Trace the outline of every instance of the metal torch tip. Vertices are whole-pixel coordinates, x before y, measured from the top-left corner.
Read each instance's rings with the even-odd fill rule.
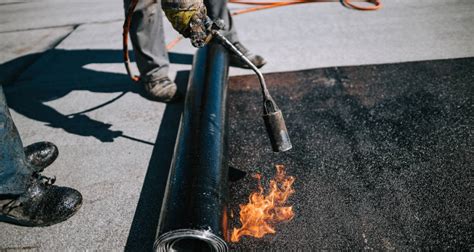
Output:
[[[277,110],[274,112],[270,112],[263,115],[263,117],[268,135],[272,146],[272,150],[275,152],[284,152],[290,150],[292,146],[283,116],[281,110]]]

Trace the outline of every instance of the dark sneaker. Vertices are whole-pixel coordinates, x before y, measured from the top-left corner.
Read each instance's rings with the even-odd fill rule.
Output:
[[[236,42],[232,44],[243,53],[257,68],[260,68],[266,64],[266,61],[262,56],[253,54],[239,42]],[[239,57],[235,54],[232,53],[230,56],[230,65],[236,67],[248,69],[251,67],[247,64]]]
[[[53,143],[44,141],[45,142],[38,142],[30,145],[24,148],[26,160],[33,172],[42,172],[44,169],[55,161],[58,155],[58,148]]]
[[[177,85],[167,77],[160,78],[144,78],[142,81],[145,90],[150,99],[161,102],[170,102],[178,99],[179,95],[177,91]]]
[[[0,195],[0,221],[6,222],[17,225],[26,226],[49,226],[66,220],[76,213],[82,204],[82,196],[77,190],[66,187],[61,187],[53,185],[55,179],[49,179],[40,175],[33,175],[31,184],[25,193],[15,198],[2,198]]]

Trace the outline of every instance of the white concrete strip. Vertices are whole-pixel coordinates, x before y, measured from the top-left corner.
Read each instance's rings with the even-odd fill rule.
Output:
[[[121,20],[124,16],[123,5],[123,1],[107,0],[102,0],[98,1],[90,0],[44,0],[40,1],[32,0],[27,1],[17,1],[25,3],[0,5],[0,32],[36,29],[48,27],[54,27],[70,25],[77,25],[85,23],[98,22],[107,22],[113,20]]]
[[[29,31],[16,32],[0,33],[0,84],[7,84],[10,82],[24,70],[39,56],[39,54],[52,47],[62,39],[68,35],[74,28],[70,26],[68,27],[50,29],[41,29]]]

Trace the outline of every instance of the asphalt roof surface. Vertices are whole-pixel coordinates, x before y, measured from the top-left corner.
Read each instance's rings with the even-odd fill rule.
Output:
[[[295,193],[290,200],[294,207],[296,215],[290,222],[277,224],[277,233],[260,239],[244,237],[240,243],[230,245],[234,249],[398,249],[473,248],[473,242],[473,165],[473,105],[474,57],[464,59],[429,61],[408,63],[315,69],[302,71],[274,73],[265,75],[271,93],[284,113],[294,148],[286,153],[272,153],[261,118],[261,99],[256,78],[252,75],[231,78],[229,96],[229,152],[231,166],[251,173],[263,168],[266,179],[274,175],[274,164],[285,164],[289,175],[296,176]],[[238,204],[245,203],[251,190],[255,188],[256,182],[249,175],[245,178],[231,184],[231,202],[234,212],[238,212]]]

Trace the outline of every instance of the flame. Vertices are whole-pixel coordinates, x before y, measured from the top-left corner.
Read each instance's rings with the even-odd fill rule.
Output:
[[[267,234],[274,234],[276,231],[273,225],[278,222],[287,221],[291,220],[295,216],[292,207],[285,204],[289,197],[295,192],[292,186],[295,180],[295,178],[291,176],[287,176],[283,165],[276,165],[276,174],[274,178],[269,181],[269,190],[268,194],[265,194],[261,181],[261,174],[256,174],[252,176],[258,180],[258,191],[250,194],[248,203],[239,205],[240,209],[240,215],[239,219],[242,224],[241,228],[234,228],[231,237],[231,242],[238,242],[242,236],[250,236],[260,238]]]

